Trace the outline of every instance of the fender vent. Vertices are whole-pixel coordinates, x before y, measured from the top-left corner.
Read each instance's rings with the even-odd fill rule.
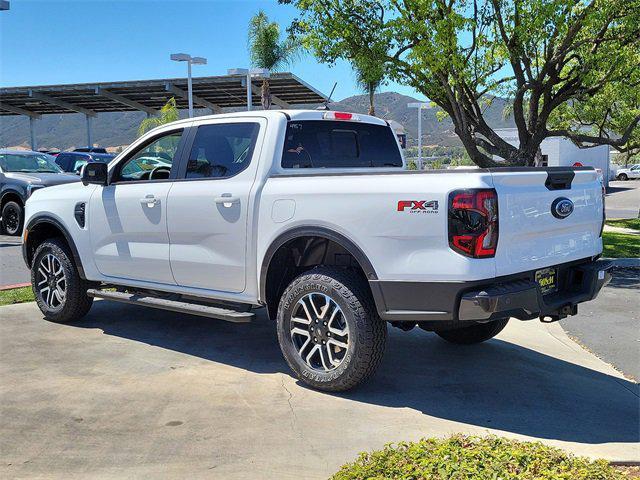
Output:
[[[74,218],[75,216],[76,221],[81,228],[85,228],[85,217],[86,203],[82,202],[75,204],[74,213]]]

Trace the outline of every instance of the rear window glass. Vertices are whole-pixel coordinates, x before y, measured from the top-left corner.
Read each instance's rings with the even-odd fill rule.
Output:
[[[285,168],[355,168],[378,167],[402,167],[402,158],[394,134],[390,128],[386,126],[354,122],[334,121],[309,121],[293,121],[288,123],[281,165]]]

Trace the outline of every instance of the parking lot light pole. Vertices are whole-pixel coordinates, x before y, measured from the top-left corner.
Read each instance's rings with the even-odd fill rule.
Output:
[[[431,109],[432,107],[430,102],[413,102],[406,105],[410,108],[416,108],[418,113],[418,161],[417,166],[418,170],[422,170],[423,166],[422,153],[422,109]]]
[[[192,75],[192,64],[201,65],[207,64],[207,59],[203,57],[192,57],[191,55],[183,53],[178,53],[176,54],[171,54],[170,57],[171,60],[180,62],[184,61],[187,62],[188,68],[187,67],[188,79],[188,100],[189,118],[193,118],[193,108]]]
[[[260,77],[261,78],[269,78],[271,72],[267,69],[261,68],[248,69],[244,68],[236,68],[232,69],[228,69],[227,74],[230,75],[244,75],[245,77],[244,82],[246,82],[247,111],[252,111],[252,78]]]

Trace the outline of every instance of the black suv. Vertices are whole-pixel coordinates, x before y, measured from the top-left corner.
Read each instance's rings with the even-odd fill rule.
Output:
[[[98,162],[109,163],[115,156],[110,154],[102,153],[93,153],[72,151],[74,152],[62,152],[56,156],[55,161],[59,167],[63,169],[66,172],[79,174],[82,166],[90,162]]]
[[[21,235],[24,218],[24,204],[34,190],[50,186],[79,181],[79,176],[66,174],[55,164],[54,157],[40,152],[0,149],[0,223],[2,232],[11,235]]]

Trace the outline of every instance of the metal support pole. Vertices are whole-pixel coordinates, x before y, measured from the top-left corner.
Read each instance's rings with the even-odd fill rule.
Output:
[[[192,62],[188,60],[188,102],[189,114],[189,118],[193,118],[193,102],[192,81],[192,71],[191,73]]]
[[[422,107],[418,107],[417,112],[418,110],[418,170],[423,170],[422,147]]]
[[[92,123],[91,118],[89,115],[85,115],[86,119],[87,137],[87,145],[90,149],[93,146],[92,141]]]
[[[35,132],[35,123],[36,119],[33,117],[29,117],[30,131],[30,141],[31,149],[35,151],[37,148]]]
[[[247,106],[247,111],[251,111],[252,109],[252,93],[251,78],[251,74],[249,71],[247,74],[246,80],[246,84]]]

